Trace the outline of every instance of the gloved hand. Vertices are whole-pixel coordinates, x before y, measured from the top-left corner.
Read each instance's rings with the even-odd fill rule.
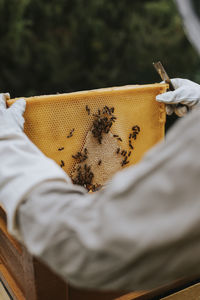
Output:
[[[10,108],[6,108],[6,98],[9,98],[9,94],[0,94],[0,205],[5,209],[7,216],[8,231],[20,240],[20,235],[18,231],[16,220],[16,213],[19,206],[24,200],[29,192],[31,190],[40,183],[52,180],[64,181],[70,183],[71,181],[64,171],[53,161],[45,156],[28,138],[23,131],[24,120],[22,116],[26,106],[25,100],[23,99],[16,101]]]
[[[180,117],[185,115],[189,109],[190,110],[200,107],[200,85],[196,83],[186,79],[185,79],[176,78],[171,80],[173,85],[175,89],[175,91],[171,91],[161,94],[157,95],[156,100],[159,102],[164,102],[166,105],[166,111],[168,115],[170,115],[174,112]],[[182,104],[185,106],[180,106],[180,104]]]
[[[9,93],[4,93],[6,94],[0,94],[0,127],[2,131],[3,127],[11,127],[16,129],[17,130],[23,130],[24,122],[23,114],[25,110],[26,106],[26,103],[24,99],[21,99],[17,101],[8,109],[6,107],[6,99],[10,99],[10,97]]]

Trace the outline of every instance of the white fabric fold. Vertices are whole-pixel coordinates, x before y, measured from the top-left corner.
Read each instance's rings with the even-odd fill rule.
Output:
[[[55,162],[45,156],[27,137],[24,133],[14,128],[4,128],[0,133],[0,203],[6,211],[7,215],[9,232],[14,235],[19,239],[19,236],[16,227],[16,220],[15,222],[16,211],[21,202],[25,199],[29,192],[38,184],[44,181],[53,180],[61,180],[67,182],[71,182],[69,177],[66,174]]]

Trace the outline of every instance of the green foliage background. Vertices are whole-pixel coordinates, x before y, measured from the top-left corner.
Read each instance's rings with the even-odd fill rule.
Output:
[[[152,62],[158,60],[162,61],[171,77],[183,77],[200,81],[200,59],[187,40],[183,31],[181,21],[172,0],[150,0],[146,1],[136,0],[70,0],[49,1],[33,0],[0,0],[0,91],[9,91],[12,97],[65,92],[86,89],[117,85],[151,83],[161,81],[152,66]]]

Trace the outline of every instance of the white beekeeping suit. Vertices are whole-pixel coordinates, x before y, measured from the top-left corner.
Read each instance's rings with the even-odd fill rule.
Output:
[[[196,11],[194,9],[193,4],[191,0],[175,0],[175,2],[177,5],[179,11],[183,20],[183,21],[185,28],[186,33],[190,41],[196,49],[200,55],[200,20],[198,16]]]
[[[37,256],[50,266],[54,271],[73,284],[80,287],[102,289],[118,289],[127,290],[151,288],[184,276],[193,275],[199,271],[200,257],[200,142],[199,138],[200,118],[200,111],[192,112],[181,120],[168,135],[165,141],[150,151],[141,162],[120,172],[110,181],[105,189],[94,194],[88,194],[83,188],[73,185],[70,179],[60,168],[56,163],[44,156],[22,131],[23,125],[22,114],[25,108],[25,103],[22,99],[7,110],[5,106],[5,95],[0,96],[0,202],[6,210],[8,217],[8,228],[11,233],[23,242],[31,253]],[[173,84],[179,86],[175,92],[175,101],[181,98],[185,104],[198,106],[198,101],[200,97],[200,86],[189,81],[179,80],[173,80]],[[193,100],[186,103],[183,91],[190,91]],[[167,101],[167,93],[158,96],[159,101]],[[169,94],[171,99],[173,95]]]
[[[10,95],[0,95],[0,203],[7,212],[9,232],[24,243],[30,252],[42,260],[67,281],[79,287],[102,289],[138,290],[152,288],[169,282],[178,278],[193,275],[199,273],[200,257],[200,141],[199,137],[200,127],[200,111],[192,111],[200,103],[200,86],[188,80],[174,79],[172,82],[176,90],[157,96],[157,100],[175,106],[181,103],[188,106],[191,112],[174,126],[164,141],[149,151],[140,163],[118,173],[107,185],[105,189],[94,194],[88,194],[85,189],[72,184],[70,178],[51,160],[44,156],[41,152],[27,137],[23,132],[23,113],[25,109],[25,102],[21,100],[17,102],[7,110],[4,99]]]

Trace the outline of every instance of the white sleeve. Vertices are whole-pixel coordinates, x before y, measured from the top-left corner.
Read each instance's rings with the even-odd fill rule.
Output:
[[[200,125],[200,113],[193,113],[178,122],[168,136],[165,142],[152,149],[138,165],[126,169],[116,175],[104,190],[91,195],[78,187],[59,180],[42,183],[26,195],[26,201],[20,206],[18,213],[19,229],[25,244],[31,252],[39,257],[66,280],[77,286],[87,288],[133,290],[152,288],[184,276],[193,275],[199,271],[200,253],[200,161],[199,157],[200,149],[199,129]]]
[[[20,236],[16,226],[15,219],[17,207],[22,203],[32,189],[42,182],[49,180],[59,180],[65,182],[70,182],[70,179],[58,165],[53,161],[45,156],[28,138],[22,131],[17,128],[13,128],[5,126],[5,128],[1,128],[0,137],[0,203],[6,211],[8,222],[8,230],[19,239]]]

